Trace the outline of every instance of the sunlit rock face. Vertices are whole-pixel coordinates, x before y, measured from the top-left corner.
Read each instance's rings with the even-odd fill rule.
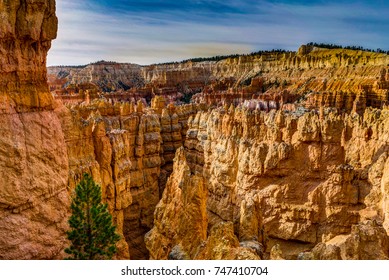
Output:
[[[367,109],[362,117],[356,114],[339,114],[333,111],[297,113],[251,111],[239,108],[219,108],[205,112],[199,112],[194,118],[190,118],[185,147],[177,152],[172,175],[169,179],[162,199],[157,207],[153,229],[146,236],[146,244],[153,258],[168,258],[169,254],[197,258],[233,259],[238,257],[230,251],[232,246],[239,256],[251,259],[255,256],[264,258],[287,259],[388,259],[388,201],[387,183],[389,119],[389,110]],[[219,231],[230,232],[236,240],[212,237]],[[230,231],[226,229],[226,221],[234,225]],[[216,253],[222,247],[225,253]],[[228,243],[230,249],[223,248]]]
[[[79,93],[67,107],[52,97],[47,83],[46,56],[57,30],[54,0],[2,0],[0,4],[1,23],[0,32],[0,259],[62,259],[67,242],[66,234],[71,192],[83,174],[88,171],[102,188],[103,198],[107,203],[122,240],[118,244],[117,259],[387,259],[389,247],[389,147],[389,113],[387,108],[389,81],[387,55],[345,50],[330,50],[302,47],[299,51],[232,58],[216,62],[182,63],[146,66],[100,63],[77,69],[55,68],[51,69],[55,88],[70,82]],[[195,93],[194,104],[176,106],[170,103]],[[99,98],[99,89],[106,91],[124,90],[110,98]]]
[[[217,62],[176,64],[144,67],[138,70],[144,82],[141,87],[151,83],[156,90],[176,84],[199,85],[201,92],[193,97],[195,105],[173,106],[164,95],[155,94],[149,109],[141,99],[139,103],[117,102],[116,94],[104,96],[107,101],[82,99],[83,104],[69,107],[68,112],[60,115],[66,136],[79,140],[67,141],[70,164],[71,181],[75,182],[84,169],[91,171],[102,185],[120,231],[125,238],[122,248],[128,246],[131,258],[192,258],[196,259],[217,258],[249,259],[264,258],[286,259],[333,258],[387,258],[387,214],[386,167],[387,109],[385,105],[388,95],[387,55],[345,50],[303,49],[296,53],[268,54],[230,59]],[[89,149],[79,150],[85,133]],[[375,246],[383,248],[373,254],[369,248]],[[71,135],[88,127],[89,131]],[[229,237],[218,243],[222,234]],[[148,124],[141,127],[142,120]]]
[[[48,88],[46,74],[46,56],[57,31],[57,23],[54,0],[13,0],[15,1],[0,1],[0,11],[2,20],[0,36],[0,198],[0,259],[45,259],[62,258],[62,250],[66,243],[65,231],[67,226],[67,216],[69,212],[69,196],[67,191],[68,175],[68,160],[64,138],[60,122],[54,111],[54,102]]]
[[[387,54],[345,49],[328,49],[303,46],[296,52],[265,52],[213,61],[170,63],[158,65],[142,66],[125,63],[101,62],[79,67],[49,67],[49,78],[51,90],[67,102],[79,102],[83,100],[84,90],[89,90],[96,99],[98,96],[97,92],[109,92],[109,98],[117,99],[145,98],[148,102],[156,95],[162,95],[171,101],[188,100],[193,94],[192,101],[209,105],[240,104],[247,100],[252,100],[245,106],[258,108],[265,111],[276,109],[292,110],[299,106],[315,109],[322,107],[334,107],[347,112],[354,111],[360,113],[367,107],[381,108],[387,103],[389,88],[389,76],[388,72],[389,58]]]
[[[161,197],[168,177],[172,171],[173,160],[176,149],[183,146],[187,125],[188,118],[196,113],[198,109],[196,105],[187,105],[176,107],[172,105],[167,106],[163,97],[153,99],[152,107],[146,107],[141,101],[136,104],[127,102],[118,102],[112,103],[106,100],[95,100],[87,104],[58,107],[55,111],[60,119],[65,138],[69,161],[69,186],[72,190],[84,173],[92,174],[94,180],[100,184],[102,188],[103,199],[108,203],[108,207],[113,216],[119,234],[123,237],[118,246],[120,251],[115,258],[126,259],[147,259],[149,255],[144,242],[144,236],[153,226],[153,216],[155,208]]]

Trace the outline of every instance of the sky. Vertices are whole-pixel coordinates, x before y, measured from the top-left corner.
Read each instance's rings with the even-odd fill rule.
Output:
[[[134,63],[145,65],[164,62],[179,61],[189,58],[231,54],[243,54],[260,50],[283,49],[295,51],[301,45],[309,42],[328,43],[362,46],[368,48],[389,50],[389,4],[387,0],[366,1],[322,0],[280,0],[276,1],[260,0],[161,0],[57,0],[57,14],[59,21],[58,35],[49,53],[47,65],[82,65],[101,60]]]

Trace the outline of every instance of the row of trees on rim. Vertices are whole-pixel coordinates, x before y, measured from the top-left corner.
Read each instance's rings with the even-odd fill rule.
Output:
[[[312,46],[321,48],[334,49],[343,49],[358,50],[370,52],[374,52],[378,53],[389,54],[389,51],[384,50],[379,48],[375,49],[363,48],[365,47],[359,46],[344,46],[336,44],[322,43],[311,42],[306,45],[308,46]]]

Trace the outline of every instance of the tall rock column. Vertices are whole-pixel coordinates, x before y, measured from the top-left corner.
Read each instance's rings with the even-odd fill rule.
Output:
[[[0,33],[0,259],[49,259],[62,258],[63,249],[66,245],[66,236],[67,216],[69,212],[69,196],[67,191],[68,171],[68,161],[65,142],[60,123],[54,111],[54,102],[48,88],[46,74],[46,56],[57,31],[57,19],[55,13],[55,0],[0,0],[0,14],[1,18]]]

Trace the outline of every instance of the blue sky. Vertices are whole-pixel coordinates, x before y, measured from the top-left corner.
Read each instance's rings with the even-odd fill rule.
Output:
[[[54,41],[48,57],[48,65],[75,65],[86,64],[100,59],[145,64],[182,60],[188,58],[237,53],[248,53],[257,50],[279,48],[295,50],[302,44],[312,41],[348,45],[359,45],[369,48],[380,48],[389,50],[389,16],[389,5],[385,0],[369,1],[327,1],[313,0],[309,1],[297,0],[288,1],[284,0],[275,1],[233,0],[167,0],[163,1],[147,0],[136,1],[130,0],[57,0],[57,15],[59,19],[58,38]]]

